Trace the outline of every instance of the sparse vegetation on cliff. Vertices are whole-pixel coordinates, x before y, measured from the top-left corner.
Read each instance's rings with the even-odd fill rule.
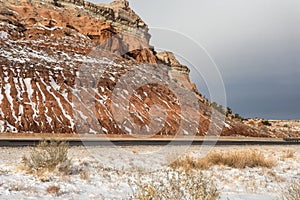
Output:
[[[272,126],[272,124],[267,120],[263,120],[262,123],[263,125],[268,126]]]

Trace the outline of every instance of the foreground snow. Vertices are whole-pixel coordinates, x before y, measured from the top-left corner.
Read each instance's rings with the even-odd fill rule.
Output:
[[[21,161],[22,155],[30,152],[30,148],[0,148],[1,157],[0,166],[0,195],[1,199],[49,199],[53,198],[62,199],[128,199],[130,195],[136,192],[136,183],[161,179],[165,176],[168,169],[167,164],[178,155],[177,150],[183,150],[179,148],[171,149],[168,154],[161,155],[161,147],[138,146],[134,147],[106,147],[70,147],[69,156],[72,160],[71,175],[63,175],[47,174],[38,177],[24,172]],[[213,150],[228,152],[228,151],[246,149],[256,149],[264,153],[266,157],[276,159],[277,165],[270,169],[258,168],[235,169],[224,166],[215,166],[203,172],[207,176],[212,178],[221,192],[221,199],[272,199],[281,198],[282,192],[289,183],[294,180],[300,180],[300,150],[299,146],[277,147],[279,146],[251,146],[247,147],[219,146]],[[194,157],[201,157],[200,146],[192,146],[186,152],[186,154]],[[46,190],[51,186],[57,186],[61,189],[57,195],[49,194]],[[286,155],[288,150],[295,152],[294,156],[288,159]]]

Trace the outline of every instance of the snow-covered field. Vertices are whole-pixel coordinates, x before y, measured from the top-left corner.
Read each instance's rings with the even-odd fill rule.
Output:
[[[128,199],[136,190],[135,183],[141,181],[151,181],[161,179],[166,175],[166,171],[172,170],[166,166],[173,159],[179,155],[178,151],[179,149],[182,153],[184,149],[176,147],[169,149],[167,153],[157,146],[127,146],[121,147],[106,146],[102,147],[71,147],[69,151],[69,156],[72,160],[72,166],[69,175],[62,175],[50,173],[42,176],[27,174],[22,166],[22,156],[30,152],[30,147],[14,148],[0,148],[1,159],[0,162],[0,199],[58,199]],[[272,158],[276,160],[276,165],[272,168],[268,169],[264,168],[256,168],[236,169],[224,166],[215,166],[207,170],[203,171],[204,175],[211,178],[216,184],[221,193],[221,199],[281,199],[282,192],[291,181],[300,181],[300,146],[216,146],[213,150],[227,152],[234,150],[251,149],[256,149],[263,153],[268,158]],[[185,151],[185,155],[189,155],[193,157],[201,157],[201,146],[192,146]],[[52,194],[46,191],[50,186],[56,186],[60,188],[58,194]],[[291,158],[285,155],[289,152],[295,152]]]

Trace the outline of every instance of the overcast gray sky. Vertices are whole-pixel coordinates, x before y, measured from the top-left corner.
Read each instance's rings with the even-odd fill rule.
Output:
[[[235,111],[245,117],[257,117],[277,119],[300,119],[300,0],[177,0],[130,0],[130,5],[150,27],[158,27],[175,30],[193,39],[207,50],[219,68],[225,85],[227,98],[227,105]],[[157,30],[153,30],[151,44],[159,47],[164,42],[174,40],[174,37],[163,37]],[[201,70],[202,63],[194,63],[194,58],[199,57],[192,47],[190,51],[186,51],[184,57],[189,57],[194,66]],[[110,0],[93,0],[94,3],[108,3]],[[180,42],[172,41],[175,49],[181,46]],[[199,81],[198,86],[200,90],[205,87]],[[193,78],[198,77],[192,74]],[[206,93],[204,88],[202,93]]]

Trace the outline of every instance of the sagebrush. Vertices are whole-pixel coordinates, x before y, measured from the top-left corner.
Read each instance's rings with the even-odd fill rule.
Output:
[[[207,177],[206,177],[200,172],[189,173],[177,171],[166,171],[164,175],[154,178],[147,182],[138,181],[136,184],[137,188],[137,193],[134,197],[141,200],[150,200],[155,199],[166,200],[170,199],[191,200],[214,200],[219,199],[219,193],[217,189],[215,184]]]
[[[56,168],[57,170],[66,172],[70,166],[71,161],[69,160],[68,156],[69,144],[66,142],[62,141],[52,140],[49,142],[45,140],[42,140],[36,147],[32,148],[31,152],[30,152],[29,156],[23,156],[23,162],[27,170],[31,172],[33,172],[54,171]]]
[[[283,193],[284,193],[283,198],[285,200],[299,200],[300,198],[300,183],[299,181],[295,181],[293,182],[286,188],[285,189]]]

